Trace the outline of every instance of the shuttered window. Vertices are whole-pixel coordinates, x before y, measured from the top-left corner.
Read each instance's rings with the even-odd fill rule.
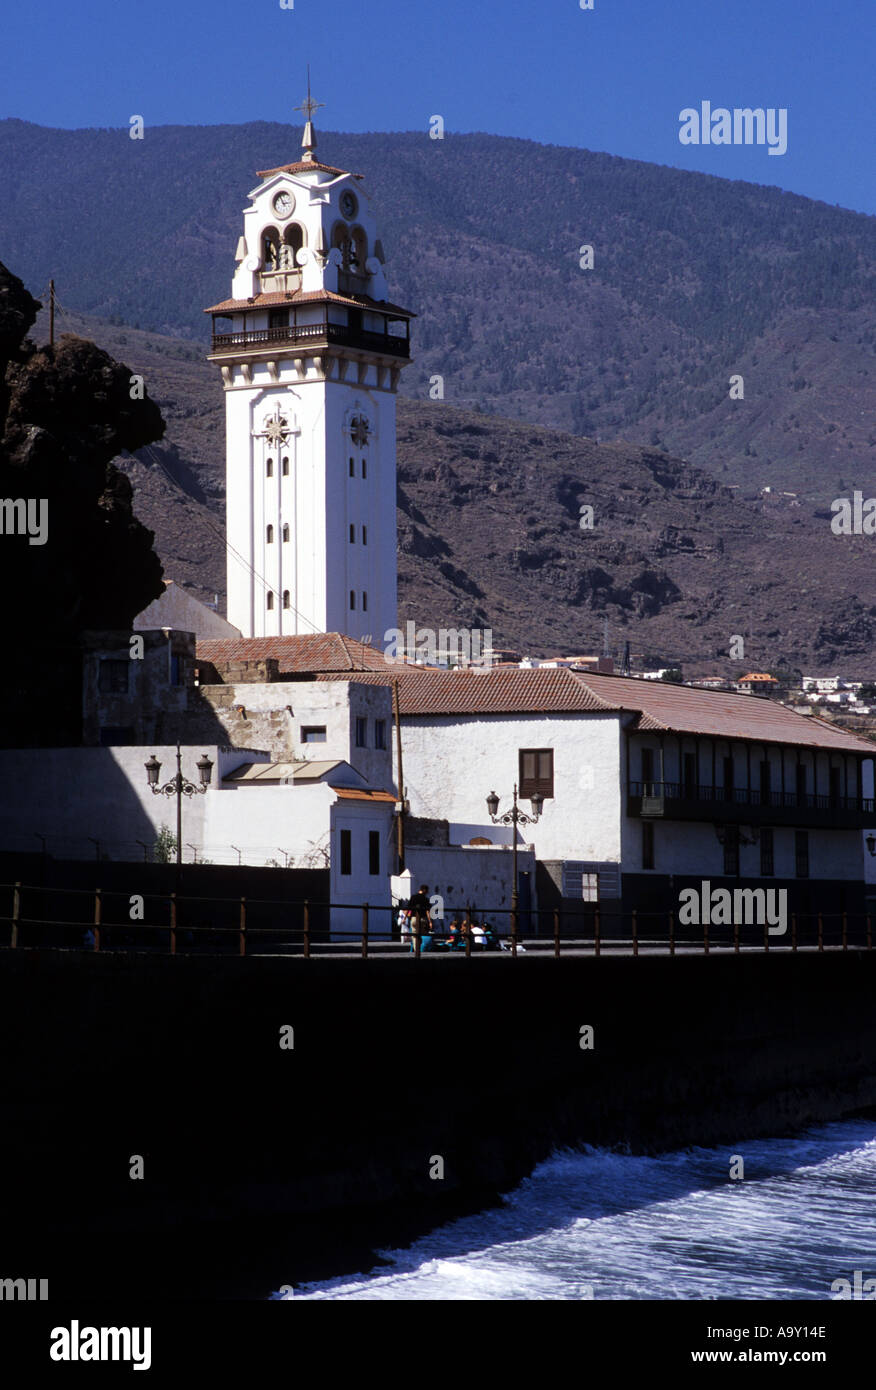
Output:
[[[522,799],[530,798],[535,792],[546,798],[554,798],[554,782],[553,749],[519,750],[519,794]]]

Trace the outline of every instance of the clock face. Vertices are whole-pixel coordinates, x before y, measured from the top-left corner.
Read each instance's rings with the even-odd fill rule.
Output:
[[[358,203],[356,197],[350,190],[346,190],[341,196],[340,201],[340,208],[344,217],[349,220],[356,216],[358,209]]]
[[[295,205],[295,201],[293,195],[287,191],[281,191],[275,195],[272,205],[276,215],[282,218],[288,217],[293,212]]]

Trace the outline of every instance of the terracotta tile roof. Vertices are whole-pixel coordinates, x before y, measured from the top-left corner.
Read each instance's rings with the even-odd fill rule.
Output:
[[[267,307],[293,307],[297,305],[316,303],[331,303],[354,308],[365,308],[384,313],[398,313],[411,318],[418,317],[414,312],[388,301],[377,301],[366,295],[349,296],[326,290],[306,291],[297,290],[292,292],[277,291],[262,293],[250,299],[228,299],[204,309],[204,313],[223,313],[244,312]]]
[[[289,164],[265,171],[256,171],[259,178],[267,178],[282,172],[293,174],[316,170],[340,176],[351,173],[348,171],[325,165],[315,160],[308,161],[300,160]],[[363,179],[363,175],[354,173],[350,176],[360,180]]]
[[[575,672],[562,668],[506,669],[449,671],[411,666],[387,666],[350,677],[360,682],[387,684],[398,680],[401,715],[426,715],[628,711],[637,715],[631,727],[643,731],[669,731],[849,751],[875,756],[873,743],[810,716],[801,716],[766,698],[610,675]]]
[[[381,790],[369,790],[338,787],[331,787],[338,797],[344,799],[395,803],[396,799],[395,794]]]
[[[799,715],[767,698],[726,691],[711,690],[611,675],[576,673],[573,677],[596,695],[617,707],[640,712],[636,727],[642,730],[668,731],[814,747],[874,755],[874,744],[810,716]]]
[[[811,716],[801,716],[771,700],[760,697],[619,676],[576,672],[563,668],[445,670],[387,663],[381,650],[335,633],[285,637],[205,640],[197,644],[197,658],[210,663],[277,658],[281,672],[314,675],[321,680],[352,679],[362,683],[390,685],[398,680],[400,713],[407,716],[536,713],[571,713],[630,712],[637,716],[630,727],[643,731],[666,731],[830,749],[874,756],[874,743]]]
[[[767,673],[751,673],[739,678],[737,683],[742,684],[750,682],[767,682],[778,683],[774,677]]]
[[[281,673],[347,673],[364,669],[386,670],[385,658],[381,651],[339,633],[279,637],[211,639],[198,642],[196,651],[198,660],[218,665],[229,662],[277,659]]]
[[[398,679],[400,712],[404,715],[566,712],[597,712],[614,708],[612,704],[582,687],[571,672],[564,669],[546,669],[522,670],[516,668],[445,670],[404,665],[388,665],[382,661],[382,668],[352,678],[363,682],[389,685]]]

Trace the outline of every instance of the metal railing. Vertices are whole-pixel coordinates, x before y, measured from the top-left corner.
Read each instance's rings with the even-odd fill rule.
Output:
[[[707,803],[717,803],[783,809],[845,810],[873,814],[876,804],[873,798],[851,797],[818,793],[800,793],[789,791],[768,791],[751,788],[666,781],[632,781],[627,785],[630,796]]]
[[[408,357],[411,351],[408,338],[324,321],[320,323],[239,331],[212,335],[212,352],[218,352],[263,345],[307,343],[319,341],[386,353],[393,356]]]
[[[464,925],[458,941],[451,946],[447,932],[448,918],[431,932],[414,923],[409,938],[403,938],[397,925],[398,907],[300,900],[205,897],[156,892],[137,897],[121,890],[55,888],[18,882],[0,885],[1,923],[0,950],[86,950],[93,953],[147,951],[163,954],[334,956],[356,954],[362,958],[406,954],[415,959],[442,954],[469,958],[486,953],[473,929],[478,923],[492,927],[497,948],[514,959],[521,955],[545,956],[666,955],[872,950],[872,913],[791,913],[786,933],[773,936],[768,925],[751,922],[696,927],[680,923],[675,912],[666,910],[570,911],[559,908],[479,909],[471,904],[455,913]],[[46,915],[52,895],[60,895],[77,907],[72,916]],[[330,923],[331,911],[355,915],[355,928]],[[130,916],[135,902],[141,915]]]

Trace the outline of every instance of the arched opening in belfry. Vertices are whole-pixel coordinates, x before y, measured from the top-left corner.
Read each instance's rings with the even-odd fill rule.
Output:
[[[366,273],[365,267],[368,256],[366,233],[362,227],[357,226],[352,229],[351,237],[352,247],[350,261],[350,268],[356,273],[362,275]]]
[[[345,271],[350,269],[352,250],[352,243],[349,229],[345,223],[336,222],[332,232],[332,248],[340,249],[342,260],[342,267]]]
[[[304,230],[298,223],[293,223],[286,228],[283,236],[282,257],[282,265],[284,269],[293,270],[298,268],[297,254],[305,246],[305,235]]]
[[[281,254],[280,248],[281,244],[279,232],[273,227],[267,227],[262,234],[262,257],[264,270],[276,270],[280,268]]]

